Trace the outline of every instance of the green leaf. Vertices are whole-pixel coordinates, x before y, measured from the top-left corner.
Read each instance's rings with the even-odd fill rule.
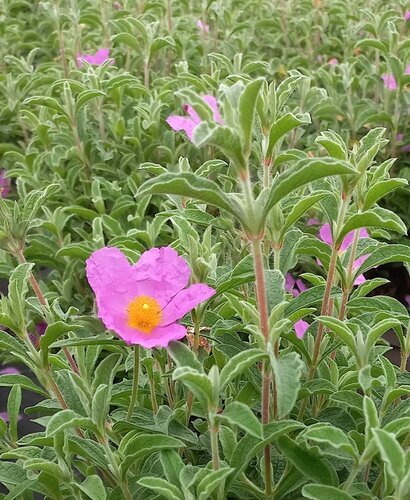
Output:
[[[304,486],[302,490],[303,497],[314,500],[354,500],[354,497],[343,491],[342,490],[332,486],[321,485],[317,484],[310,484]]]
[[[169,483],[175,485],[179,485],[179,477],[181,472],[185,465],[180,456],[177,452],[171,449],[160,451],[160,460],[166,477]]]
[[[158,51],[165,47],[175,47],[175,43],[172,37],[168,36],[164,36],[166,37],[159,37],[154,40],[151,45],[150,50],[150,58],[154,56]]]
[[[246,405],[237,401],[233,401],[227,406],[222,414],[217,417],[222,421],[226,420],[229,424],[237,426],[244,430],[251,435],[257,437],[255,438],[263,439],[263,433],[262,426],[260,422],[249,407]]]
[[[176,486],[159,477],[153,477],[145,477],[137,481],[137,484],[154,491],[161,497],[165,498],[169,500],[185,500],[182,494]]]
[[[291,113],[286,113],[286,114],[273,123],[270,130],[269,137],[268,145],[266,153],[266,158],[271,158],[273,154],[274,147],[281,138],[293,129],[302,125],[306,125],[311,123],[311,121],[309,113],[303,113],[295,115]]]
[[[327,460],[322,457],[320,457],[311,450],[303,446],[299,445],[293,440],[287,436],[283,436],[278,439],[278,446],[283,455],[303,474],[309,479],[320,484],[335,486],[338,484],[338,480],[336,472]]]
[[[367,190],[363,206],[363,210],[367,210],[377,203],[377,201],[385,196],[390,192],[400,187],[406,186],[408,184],[407,180],[403,179],[391,179],[387,180],[381,181],[378,182]]]
[[[217,147],[226,157],[230,159],[238,170],[244,170],[248,167],[244,156],[242,152],[242,146],[240,138],[235,130],[226,126],[216,125],[210,126],[205,120],[194,129],[193,141],[196,146],[201,147],[208,145]]]
[[[366,212],[355,214],[349,217],[340,231],[335,242],[336,246],[340,244],[348,233],[356,229],[372,227],[395,231],[401,234],[407,234],[407,229],[401,218],[389,210],[378,207]]]
[[[244,371],[252,366],[257,362],[268,356],[261,349],[253,348],[245,351],[241,352],[229,359],[227,363],[223,368],[220,373],[220,390],[222,391],[235,378],[240,375]]]
[[[82,92],[78,95],[76,99],[75,111],[76,115],[85,105],[89,101],[98,97],[106,97],[106,94],[104,92],[97,90],[87,90]]]
[[[28,263],[21,263],[13,271],[10,277],[9,286],[9,295],[10,305],[13,311],[14,321],[16,321],[20,329],[23,329],[25,318],[25,300],[28,290],[28,280],[34,264]]]
[[[259,78],[246,84],[246,85],[239,99],[239,125],[241,129],[243,142],[241,143],[245,158],[249,156],[251,149],[257,100],[258,100],[260,89],[264,80]]]
[[[16,463],[0,460],[0,482],[12,485],[17,485],[25,481],[27,477],[26,473],[22,467]]]
[[[55,111],[61,115],[66,115],[64,108],[60,105],[56,99],[50,97],[42,96],[34,96],[28,98],[24,100],[23,105],[37,105],[46,107]]]
[[[0,375],[0,387],[12,387],[15,385],[20,385],[22,389],[37,393],[43,396],[48,397],[48,395],[43,389],[39,387],[35,384],[27,377],[23,375],[15,374],[9,375]]]
[[[354,172],[350,164],[344,161],[331,158],[309,158],[301,160],[274,179],[273,183],[264,208],[264,213],[266,217],[272,208],[282,199],[290,193],[303,186],[320,178],[337,175],[353,174]]]
[[[135,52],[139,52],[139,44],[136,37],[130,34],[131,33],[122,32],[111,37],[111,41],[114,43],[121,43],[129,47],[135,51]]]
[[[291,211],[288,215],[282,227],[281,234],[281,240],[284,236],[284,235],[293,224],[312,207],[316,203],[329,195],[329,193],[325,191],[316,191],[316,192],[300,199],[293,207]]]
[[[173,194],[195,199],[208,204],[221,208],[234,215],[241,215],[241,209],[236,199],[224,193],[215,182],[197,176],[191,173],[186,173],[170,174],[163,174],[149,180],[142,185],[137,194],[138,197],[144,196],[148,194]]]
[[[390,245],[384,245],[372,251],[371,255],[369,256],[356,272],[358,275],[369,270],[370,269],[387,263],[394,262],[403,262],[410,263],[410,246],[397,244],[392,244]]]
[[[81,428],[86,428],[91,430],[95,432],[96,428],[92,421],[88,418],[83,417],[72,410],[67,409],[59,412],[52,416],[47,425],[46,436],[52,436],[56,433],[59,432],[76,427]]]
[[[213,398],[213,391],[212,384],[210,380],[207,375],[187,366],[183,366],[175,369],[173,373],[173,379],[182,381],[201,401],[205,403],[212,402]]]
[[[343,342],[349,349],[353,355],[357,358],[357,351],[355,342],[355,338],[351,330],[340,320],[336,318],[327,317],[323,316],[320,316],[316,319],[332,330]]]
[[[405,473],[405,455],[403,450],[393,434],[389,433],[382,429],[373,429],[373,435],[381,457],[386,466],[387,471],[396,486],[397,486],[400,481],[403,477]]]
[[[271,356],[271,360],[274,376],[277,398],[277,404],[278,418],[283,418],[291,412],[296,402],[298,393],[300,389],[300,379],[303,367],[303,363],[298,354],[294,352],[290,352],[282,355],[278,358]]]
[[[366,350],[367,354],[380,337],[389,330],[395,327],[400,327],[401,323],[396,319],[390,318],[381,321],[371,328],[366,338],[365,345]]]
[[[68,332],[72,331],[74,332],[78,330],[82,329],[81,325],[70,325],[60,321],[47,326],[45,333],[41,336],[40,341],[40,346],[42,353],[43,362],[44,366],[48,366],[48,355],[49,347],[62,335]]]
[[[109,388],[106,384],[102,384],[98,386],[98,387],[93,396],[92,401],[91,415],[91,419],[98,429],[102,432],[104,431],[105,422],[107,418],[109,410],[110,404],[110,392]]]
[[[303,440],[310,440],[326,444],[336,449],[344,451],[354,459],[357,460],[357,452],[345,434],[341,429],[325,423],[319,423],[311,426],[303,432]]]
[[[11,390],[8,399],[7,406],[7,410],[9,417],[9,428],[10,436],[13,442],[16,442],[18,439],[18,434],[17,425],[20,409],[22,398],[21,393],[21,389],[20,385],[14,385]]]
[[[194,352],[181,342],[177,341],[171,341],[168,346],[167,349],[172,359],[176,362],[178,367],[183,367],[185,366],[190,367],[199,372],[203,373],[203,368],[202,364],[198,359]]]
[[[103,483],[100,477],[96,475],[91,475],[86,477],[86,479],[81,483],[77,485],[87,496],[93,500],[106,500],[107,494]]]
[[[212,497],[212,493],[225,481],[228,476],[232,473],[233,469],[227,467],[223,467],[218,470],[210,472],[200,481],[197,487],[197,500],[207,500]]]

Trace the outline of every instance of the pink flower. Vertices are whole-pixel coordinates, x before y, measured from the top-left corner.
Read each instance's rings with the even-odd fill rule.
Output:
[[[306,290],[307,290],[307,288],[302,279],[298,278],[296,279],[289,273],[287,273],[285,277],[285,288],[286,292],[291,293],[295,297],[296,297],[302,292]]]
[[[122,6],[120,2],[116,1],[114,1],[112,5],[115,10],[121,10],[122,8]]]
[[[330,246],[333,242],[332,232],[331,231],[330,224],[326,223],[320,228],[319,233],[319,238],[324,242]],[[352,244],[354,237],[354,231],[350,231],[344,238],[340,247],[339,252],[342,253]],[[369,255],[363,255],[354,261],[353,269],[359,268],[365,261]],[[359,238],[363,238],[370,237],[366,229],[366,228],[361,228],[359,234]],[[365,281],[365,277],[363,275],[359,275],[355,281],[354,285],[359,285]]]
[[[99,317],[107,328],[112,330],[129,344],[139,344],[145,348],[166,347],[170,341],[181,339],[186,335],[186,328],[176,322],[196,306],[214,295],[216,291],[205,284],[194,284],[186,288],[191,272],[187,262],[171,247],[153,248],[143,253],[136,264],[131,265],[124,254],[117,248],[106,247],[96,251],[87,259],[86,266],[87,278],[95,294]]]
[[[320,221],[319,219],[314,217],[315,218],[309,218],[307,222],[307,226],[317,225],[321,222]]]
[[[6,367],[1,369],[0,371],[0,375],[8,375],[19,374],[21,373],[19,369],[16,368],[11,366],[12,367]]]
[[[406,144],[408,145],[403,145],[405,146],[401,147],[401,151],[404,152],[410,152],[410,144]]]
[[[298,320],[294,325],[295,332],[297,337],[301,339],[304,335],[309,326],[309,323],[301,319],[302,320]]]
[[[406,21],[410,21],[410,10],[409,10],[405,12],[404,18]]]
[[[382,77],[384,84],[385,88],[386,88],[389,90],[396,90],[397,88],[397,84],[395,78],[392,74],[383,74]]]
[[[171,128],[176,131],[184,131],[192,143],[193,134],[196,127],[200,124],[202,120],[193,108],[189,105],[184,105],[184,110],[187,112],[188,116],[184,117],[176,115],[172,115],[168,117],[166,121]],[[204,95],[203,99],[213,111],[213,117],[215,121],[220,124],[223,124],[218,108],[218,104],[216,98],[211,95]]]
[[[333,57],[334,58],[330,58],[328,61],[328,64],[333,66],[339,64],[339,63],[338,59]]]
[[[199,29],[205,33],[209,33],[210,28],[208,27],[210,26],[202,22],[202,20],[198,19],[196,23],[196,25]]]
[[[398,142],[402,142],[404,138],[404,134],[402,133],[398,133],[396,136],[396,141]]]
[[[408,65],[407,66],[405,72],[406,75],[410,75],[410,64]]]
[[[106,62],[109,58],[109,54],[110,52],[108,48],[102,48],[97,50],[97,51],[94,55],[78,54],[77,59],[77,66],[81,68],[84,61],[92,65],[101,65]],[[114,59],[110,59],[110,65],[114,64]]]
[[[6,198],[9,194],[11,185],[10,179],[5,177],[5,171],[4,169],[0,169],[0,197]]]
[[[8,423],[9,421],[9,416],[8,412],[4,411],[1,411],[0,413],[0,417],[4,422]],[[22,416],[19,414],[17,418],[18,421],[22,420]]]

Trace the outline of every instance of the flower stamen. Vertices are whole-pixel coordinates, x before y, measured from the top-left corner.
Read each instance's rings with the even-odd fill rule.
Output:
[[[129,303],[127,308],[128,322],[128,326],[135,328],[148,335],[160,323],[162,316],[162,309],[157,300],[152,297],[144,295],[136,297]]]

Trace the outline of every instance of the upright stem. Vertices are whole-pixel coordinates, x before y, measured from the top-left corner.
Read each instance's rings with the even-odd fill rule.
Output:
[[[127,421],[129,421],[133,413],[137,399],[139,383],[139,372],[140,350],[140,346],[135,344],[134,349],[134,359],[133,378],[131,396],[128,409],[127,416]]]
[[[150,83],[149,64],[149,57],[147,56],[144,60],[144,84],[146,88],[149,88]]]
[[[219,447],[218,438],[218,431],[219,431],[218,427],[215,423],[213,418],[210,418],[210,430],[211,446],[212,456],[213,470],[218,470],[220,467]]]
[[[267,302],[265,279],[262,250],[260,240],[252,240],[252,250],[254,259],[256,294],[258,305],[261,331],[265,340],[265,344],[268,344],[269,334],[269,322]],[[262,423],[265,424],[269,423],[270,417],[270,399],[271,377],[268,363],[264,361],[262,372]],[[272,498],[272,470],[270,446],[267,446],[264,450],[265,486],[265,494],[267,499]],[[276,394],[274,391],[274,397],[276,401]],[[274,407],[276,406],[274,402]]]
[[[69,75],[67,60],[66,56],[65,49],[64,37],[60,21],[60,4],[59,0],[56,0],[55,2],[57,22],[57,28],[60,50],[60,54],[63,67],[64,78],[68,79]]]

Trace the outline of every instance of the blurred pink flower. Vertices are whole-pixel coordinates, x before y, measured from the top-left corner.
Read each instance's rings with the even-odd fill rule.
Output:
[[[319,238],[324,242],[330,246],[333,242],[333,239],[330,224],[326,223],[320,228],[319,233]],[[349,246],[353,243],[354,235],[354,231],[350,231],[344,238],[340,247],[339,252],[342,253],[347,250]],[[365,261],[369,256],[368,254],[362,256],[358,258],[354,261],[353,269],[359,268]],[[366,229],[366,228],[361,228],[359,232],[359,238],[363,238],[370,237]],[[359,285],[365,281],[364,275],[359,275],[356,279],[354,284]]]
[[[397,84],[395,78],[392,74],[383,74],[382,77],[384,84],[385,88],[386,88],[389,90],[396,90],[397,88]]]
[[[136,264],[131,265],[124,254],[117,248],[106,247],[92,253],[86,263],[87,278],[95,294],[99,317],[107,328],[112,330],[129,344],[138,344],[145,348],[166,347],[170,341],[181,339],[186,335],[186,327],[176,322],[194,308],[214,295],[216,290],[204,284],[194,284],[185,289],[190,277],[191,271],[185,260],[171,247],[153,248],[143,253]]]
[[[298,278],[296,279],[289,273],[287,273],[285,277],[285,289],[287,293],[292,293],[293,296],[296,297],[302,292],[306,290],[307,290],[307,288],[302,279]]]
[[[328,61],[328,64],[333,66],[334,65],[338,65],[339,63],[338,59],[333,57],[334,58],[330,58]]]
[[[294,325],[295,332],[297,337],[299,338],[303,338],[304,335],[309,326],[309,323],[301,319],[302,320],[298,320]]]
[[[410,21],[410,10],[409,10],[407,11],[406,11],[404,15],[404,19],[407,21]]]
[[[20,370],[12,366],[8,367],[7,367],[0,369],[0,375],[8,375],[19,374],[21,373]]]
[[[9,194],[11,185],[11,182],[9,178],[6,178],[4,169],[0,169],[0,197],[6,198]]]
[[[410,64],[408,65],[407,66],[405,72],[406,75],[410,75]]]
[[[121,10],[122,8],[122,6],[120,2],[116,1],[114,1],[112,5],[115,11],[116,10]]]
[[[398,142],[402,142],[404,138],[404,134],[402,133],[398,133],[396,136],[396,141]]]
[[[317,225],[321,222],[320,221],[318,218],[314,217],[313,218],[309,218],[307,221],[307,226]]]
[[[401,147],[401,151],[404,152],[410,152],[410,144],[406,144],[408,145],[403,145],[405,146]]]
[[[193,134],[196,127],[200,124],[202,120],[196,112],[189,104],[184,105],[184,110],[187,112],[188,116],[183,117],[178,115],[172,115],[168,117],[166,121],[171,128],[176,131],[184,131],[192,143]],[[203,99],[208,106],[212,109],[215,122],[223,124],[218,108],[218,104],[216,98],[211,95],[204,95]]]
[[[203,20],[198,19],[196,22],[196,26],[202,31],[205,33],[209,33],[210,28],[209,25],[206,24],[201,21]]]
[[[8,412],[4,411],[1,411],[0,413],[0,417],[4,422],[8,423],[9,421],[9,416]],[[22,420],[22,416],[19,414],[17,419],[18,421]]]
[[[109,61],[109,56],[110,52],[108,48],[102,48],[97,50],[97,52],[93,55],[82,54],[78,54],[77,59],[77,66],[81,68],[84,61],[92,65],[100,65],[104,64],[108,59]],[[114,59],[110,59],[110,65],[114,64]]]

